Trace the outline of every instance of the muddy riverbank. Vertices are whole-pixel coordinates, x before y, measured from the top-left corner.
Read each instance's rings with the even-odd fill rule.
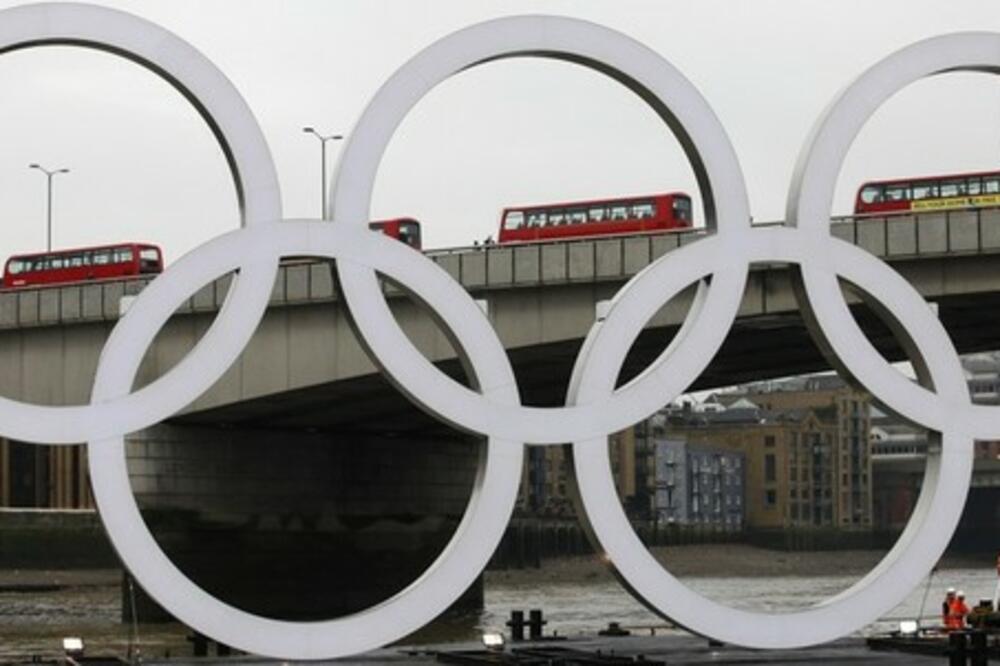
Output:
[[[797,576],[861,576],[871,570],[886,553],[879,551],[864,550],[832,551],[787,551],[773,550],[741,544],[704,544],[657,547],[650,549],[660,563],[673,574],[680,577],[774,577]],[[614,579],[604,562],[594,555],[582,555],[543,560],[541,567],[513,570],[487,571],[485,584],[508,583],[531,584],[538,581],[561,582],[579,582]],[[945,556],[939,564],[939,569],[991,568],[994,560],[986,556],[957,554]]]

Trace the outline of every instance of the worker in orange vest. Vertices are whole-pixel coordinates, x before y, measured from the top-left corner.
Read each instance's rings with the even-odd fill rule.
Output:
[[[942,603],[942,608],[941,617],[943,626],[948,627],[949,625],[949,618],[951,611],[951,606],[955,599],[956,589],[953,587],[949,587],[946,591],[946,596]]]
[[[966,618],[969,612],[969,609],[965,602],[965,596],[963,591],[958,591],[954,600],[950,606],[950,610],[946,624],[949,631],[961,630],[965,628],[965,624]]]

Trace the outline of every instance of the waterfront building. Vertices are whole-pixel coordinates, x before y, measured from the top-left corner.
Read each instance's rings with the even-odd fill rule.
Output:
[[[1000,404],[1000,354],[994,352],[966,356],[961,361],[966,374],[966,378],[973,401],[979,404],[995,405]]]
[[[6,439],[0,437],[0,507],[11,508],[35,508],[70,509],[93,508],[94,504],[88,477],[85,446],[42,447]]]
[[[544,518],[569,518],[574,516],[572,462],[570,446],[545,446],[541,447],[529,447],[525,459],[516,510],[519,515]],[[636,431],[643,432],[642,428],[631,428],[609,436],[609,452],[612,473],[619,497],[627,509],[634,504],[637,484]]]
[[[746,482],[746,522],[749,527],[767,529],[794,527],[833,527],[853,529],[871,529],[872,517],[869,397],[865,394],[852,390],[836,377],[821,376],[748,385],[734,391],[717,394],[712,400],[727,405],[724,411],[691,409],[671,416],[667,427],[671,436],[684,438],[688,441],[742,452],[745,456]]]
[[[744,524],[744,454],[736,451],[689,443],[684,439],[655,438],[652,449],[654,493],[652,511],[654,521],[660,525],[702,526],[733,531],[743,530]]]
[[[875,487],[874,508],[876,528],[886,530],[902,530],[907,523],[920,492],[923,465],[931,440],[926,429],[912,426],[874,407],[871,411],[871,448],[874,465]],[[1000,354],[992,352],[965,356],[962,360],[970,396],[975,404],[1000,405]],[[1000,440],[984,440],[974,442],[974,457],[978,459],[995,460],[1000,459]]]
[[[874,407],[871,411],[871,439],[872,455],[879,460],[898,459],[908,457],[923,457],[927,453],[928,434],[925,429],[912,426]],[[993,352],[970,355],[962,358],[962,362],[971,398],[977,404],[1000,405],[1000,354]],[[1000,457],[1000,442],[991,440],[975,442],[975,457],[993,459]]]

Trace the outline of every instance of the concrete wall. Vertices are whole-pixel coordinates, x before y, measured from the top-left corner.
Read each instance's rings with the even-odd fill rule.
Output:
[[[0,509],[0,569],[112,568],[120,566],[96,513],[91,510],[56,510]]]
[[[237,431],[160,425],[132,436],[128,442],[130,479],[145,519],[172,560],[196,582],[234,605],[273,617],[306,619],[327,618],[366,608],[394,594],[416,579],[450,539],[468,501],[480,446],[470,439],[423,441],[316,435],[279,431]],[[139,618],[150,620],[150,607],[143,603]],[[475,602],[482,593],[478,584],[467,601]]]

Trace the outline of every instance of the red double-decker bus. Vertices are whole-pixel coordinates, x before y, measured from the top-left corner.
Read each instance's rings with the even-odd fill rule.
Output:
[[[388,236],[396,239],[418,250],[422,248],[421,232],[420,225],[418,221],[412,218],[395,218],[370,222],[369,226],[373,230],[378,230]]]
[[[508,208],[503,209],[498,240],[500,244],[552,240],[579,237],[628,234],[686,229],[692,227],[692,208],[690,195],[682,193],[667,193],[644,196]]]
[[[160,273],[163,269],[162,253],[159,247],[150,244],[136,243],[122,243],[111,245],[19,255],[9,258],[5,264],[2,287],[8,289],[51,284],[71,283],[92,280],[126,277]]]
[[[982,172],[879,181],[864,183],[858,190],[855,206],[855,214],[897,213],[910,211],[923,212],[970,207],[1000,206],[1000,171]]]

